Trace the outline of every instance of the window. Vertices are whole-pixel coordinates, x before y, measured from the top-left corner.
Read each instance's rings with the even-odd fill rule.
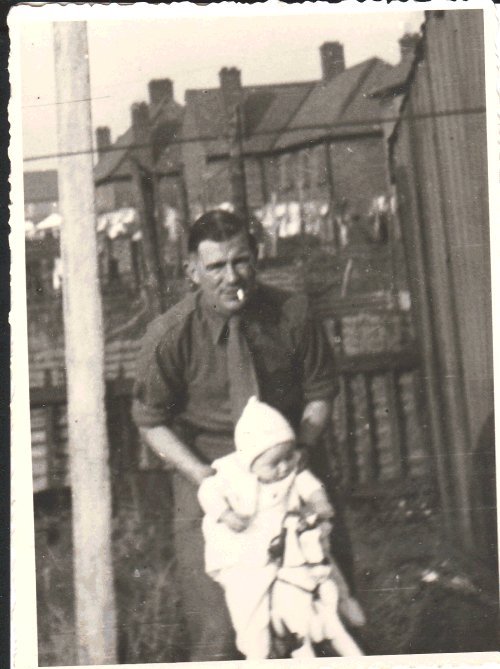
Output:
[[[302,188],[309,189],[311,185],[311,160],[310,149],[304,149],[299,155],[300,160],[299,161],[300,179],[302,183]]]

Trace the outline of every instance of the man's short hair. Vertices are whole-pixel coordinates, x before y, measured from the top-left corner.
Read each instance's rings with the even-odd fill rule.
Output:
[[[226,241],[242,233],[246,233],[248,237],[249,245],[252,252],[256,253],[256,242],[254,237],[249,231],[245,221],[236,214],[225,210],[211,210],[200,216],[190,228],[188,238],[188,253],[196,253],[201,242],[207,240],[218,242]]]

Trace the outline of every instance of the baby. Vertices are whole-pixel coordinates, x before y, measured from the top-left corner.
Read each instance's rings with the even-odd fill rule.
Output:
[[[350,597],[345,581],[329,556],[327,545],[334,513],[321,484],[310,472],[299,467],[300,456],[292,428],[279,411],[251,397],[236,426],[235,433],[236,452],[214,461],[215,475],[204,480],[197,495],[204,512],[205,564],[207,573],[222,586],[235,631],[237,647],[248,659],[264,659],[274,656],[273,633],[278,636],[294,635],[302,646],[294,656],[315,656],[310,643],[329,639],[339,655],[363,655],[344,627],[337,614],[338,596],[352,614],[352,622],[363,623],[363,615],[356,601]],[[283,540],[280,550],[276,550],[280,536]]]

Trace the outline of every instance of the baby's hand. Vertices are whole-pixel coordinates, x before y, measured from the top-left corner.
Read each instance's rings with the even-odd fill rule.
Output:
[[[235,532],[241,532],[245,530],[248,526],[251,518],[244,516],[240,515],[230,509],[227,509],[220,518],[220,522],[222,522],[230,529]]]

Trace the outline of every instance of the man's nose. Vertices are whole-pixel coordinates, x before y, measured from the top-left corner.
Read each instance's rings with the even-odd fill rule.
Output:
[[[231,282],[235,281],[238,277],[237,273],[234,266],[232,262],[227,262],[226,265],[226,270],[225,277],[227,281]]]

